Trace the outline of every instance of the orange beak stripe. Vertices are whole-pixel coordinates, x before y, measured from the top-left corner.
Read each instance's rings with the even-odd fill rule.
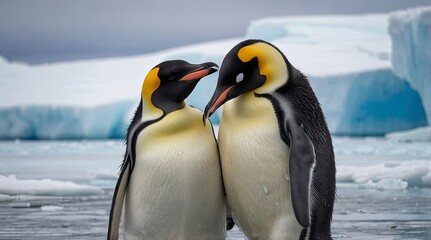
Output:
[[[188,74],[181,78],[180,81],[185,81],[196,80],[206,76],[209,74],[209,70],[207,69],[203,69],[201,70],[195,71]]]
[[[226,98],[228,94],[230,91],[234,86],[232,86],[223,91],[212,106],[209,111],[209,113],[213,113]]]

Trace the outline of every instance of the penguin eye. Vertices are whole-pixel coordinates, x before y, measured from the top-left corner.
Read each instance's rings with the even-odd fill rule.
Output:
[[[241,82],[244,78],[244,74],[242,73],[241,73],[237,75],[236,78],[236,83],[237,83]]]
[[[171,81],[173,81],[177,79],[177,76],[176,75],[172,75],[171,76],[170,75],[168,79],[169,83]]]

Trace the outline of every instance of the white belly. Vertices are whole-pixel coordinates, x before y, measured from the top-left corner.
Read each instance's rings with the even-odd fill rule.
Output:
[[[289,148],[281,139],[274,111],[270,102],[264,99],[256,99],[252,108],[248,108],[238,101],[233,101],[225,106],[219,132],[219,144],[221,156],[223,176],[228,199],[234,218],[248,238],[253,239],[298,239],[302,229],[295,218],[291,202],[288,161],[289,153]],[[238,110],[238,106],[242,106],[242,110]]]
[[[160,129],[161,125],[157,123],[143,131],[138,138],[135,167],[130,178],[125,205],[125,239],[225,239],[225,213],[222,188],[220,168],[216,144],[209,126],[204,128],[199,117],[202,127],[165,135],[159,133],[164,131]]]

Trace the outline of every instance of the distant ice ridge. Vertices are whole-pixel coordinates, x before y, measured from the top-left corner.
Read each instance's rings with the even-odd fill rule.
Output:
[[[284,52],[291,63],[308,76],[325,113],[331,133],[341,135],[383,135],[389,132],[410,129],[426,125],[430,114],[431,96],[430,82],[429,37],[429,8],[409,10],[407,15],[398,12],[390,18],[390,36],[388,32],[389,14],[375,14],[351,16],[318,16],[267,18],[253,21],[249,27],[245,38],[260,38],[271,42]],[[183,59],[195,63],[212,61],[220,65],[224,56],[230,49],[244,38],[237,38],[182,47],[136,57],[60,63],[34,66],[6,62],[0,58],[0,139],[25,138],[103,138],[122,137],[138,102],[143,78],[150,69],[161,61],[171,59]],[[186,102],[202,110],[213,92],[218,74],[214,74],[201,81]],[[220,118],[221,109],[211,118],[216,125]],[[394,43],[391,51],[391,35]],[[411,41],[418,38],[418,43]]]
[[[410,9],[393,13],[389,19],[389,32],[392,38],[392,64],[394,73],[400,77],[409,81],[412,87],[418,91],[421,96],[423,104],[425,108],[429,124],[431,125],[431,6],[423,7]]]
[[[35,180],[34,179],[30,180],[18,179],[13,175],[6,176],[0,175],[0,193],[5,199],[5,196],[25,195],[48,196],[74,196],[99,195],[103,193],[103,190],[95,186],[83,185],[68,181],[53,180],[49,179]]]

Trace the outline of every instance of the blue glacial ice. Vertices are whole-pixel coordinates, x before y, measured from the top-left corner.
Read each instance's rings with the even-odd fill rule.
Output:
[[[409,83],[395,76],[390,69],[383,69],[369,72],[327,77],[313,77],[310,80],[325,112],[330,129],[333,134],[357,136],[370,135],[383,135],[388,132],[404,130],[426,125],[427,123],[421,100],[417,92],[410,87]],[[328,88],[323,85],[330,86],[337,86],[333,88]]]
[[[16,138],[26,139],[88,139],[123,138],[130,119],[129,114],[130,109],[135,105],[132,101],[120,101],[109,104],[106,104],[95,107],[90,107],[68,106],[64,107],[46,106],[38,106],[28,105],[16,107],[0,108],[0,136],[4,139],[18,139]]]
[[[392,40],[392,64],[394,73],[400,77],[409,81],[412,87],[418,91],[421,96],[423,104],[427,113],[428,123],[431,123],[431,6],[426,7],[415,8],[404,11],[396,12],[391,15],[389,19],[389,30]]]
[[[266,18],[252,21],[245,37],[198,44],[135,57],[30,66],[7,62],[0,58],[1,75],[0,82],[0,139],[73,139],[122,138],[139,98],[142,79],[151,67],[164,60],[173,59],[184,59],[194,63],[212,61],[220,65],[225,53],[244,38],[258,38],[268,40],[285,53],[290,62],[308,76],[325,113],[331,133],[338,135],[383,135],[389,132],[411,129],[429,124],[431,101],[430,27],[430,7],[389,14],[379,14],[340,16],[317,16]],[[186,102],[202,110],[211,96],[216,83],[217,73],[201,81]],[[221,108],[212,118],[213,123],[219,123]]]

